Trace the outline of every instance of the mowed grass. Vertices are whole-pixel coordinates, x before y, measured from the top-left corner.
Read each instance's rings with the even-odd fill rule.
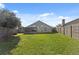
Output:
[[[15,41],[18,39],[15,39],[11,41],[10,40],[7,44],[7,42],[3,43],[0,44],[0,49],[3,49],[1,50],[0,51],[1,53],[0,54],[7,54],[22,55],[72,55],[73,53],[73,55],[77,54],[75,55],[79,54],[79,40],[73,39],[69,37],[65,36],[62,34],[57,33],[55,34],[19,34],[15,36],[18,37],[19,37],[19,42],[18,40],[17,45]],[[12,47],[14,48],[11,48]]]
[[[76,40],[63,35],[64,34],[60,34],[56,33],[57,34],[28,34],[16,35],[20,37],[20,41],[16,47],[17,48],[12,49],[11,52],[13,54],[22,54],[25,55],[23,54],[32,55],[50,55],[59,54],[57,55],[62,54],[79,54],[79,40]]]

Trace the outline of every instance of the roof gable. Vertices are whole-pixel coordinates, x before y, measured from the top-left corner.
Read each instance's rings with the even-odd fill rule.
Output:
[[[40,21],[37,21],[32,24],[26,27],[30,27],[33,26],[36,27],[33,25],[42,25],[47,26],[53,28],[49,25],[48,25],[45,23],[39,20]]]

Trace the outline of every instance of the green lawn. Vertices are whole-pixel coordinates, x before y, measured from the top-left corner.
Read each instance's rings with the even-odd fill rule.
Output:
[[[1,42],[0,45],[0,54],[12,54],[17,55],[15,54],[22,55],[54,55],[67,54],[68,55],[72,54],[76,55],[74,54],[79,54],[79,40],[73,39],[69,37],[65,36],[61,34],[55,33],[57,34],[19,34],[15,36],[17,37],[11,37],[9,41],[7,42]]]

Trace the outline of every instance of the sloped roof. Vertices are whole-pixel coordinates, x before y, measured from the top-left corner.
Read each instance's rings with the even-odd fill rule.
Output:
[[[79,18],[76,19],[65,24],[64,25],[64,26],[67,25],[75,23],[79,23]]]
[[[37,21],[32,24],[26,27],[29,27],[35,24],[43,24],[49,27],[53,28],[53,27],[39,20],[40,21]]]

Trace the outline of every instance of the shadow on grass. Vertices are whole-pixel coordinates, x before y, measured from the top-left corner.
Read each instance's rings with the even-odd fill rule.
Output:
[[[0,55],[10,55],[11,53],[10,52],[14,47],[15,49],[20,39],[18,36],[13,36],[9,37],[9,39],[5,42],[0,42]]]

